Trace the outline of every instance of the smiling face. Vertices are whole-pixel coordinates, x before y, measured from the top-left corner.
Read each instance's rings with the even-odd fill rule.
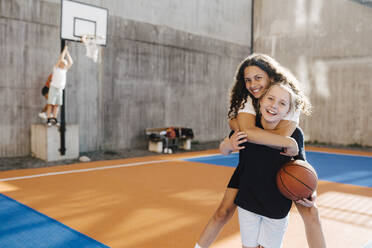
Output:
[[[287,115],[290,109],[291,105],[291,97],[289,91],[284,88],[278,85],[273,85],[263,97],[260,101],[260,111],[262,115],[261,121],[265,129],[266,128],[271,129],[275,128],[278,123]]]
[[[247,90],[256,98],[257,98],[261,97],[269,86],[270,84],[270,79],[267,73],[257,66],[251,66],[253,65],[246,67],[244,70],[244,79]]]

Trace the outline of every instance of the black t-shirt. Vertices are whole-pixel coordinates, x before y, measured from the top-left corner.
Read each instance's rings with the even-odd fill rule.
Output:
[[[284,218],[288,213],[291,207],[292,201],[284,197],[279,191],[276,185],[276,176],[277,172],[286,162],[290,161],[292,157],[281,155],[279,150],[262,145],[255,144],[247,142],[245,144],[245,149],[241,150],[239,156],[239,163],[236,174],[239,174],[239,190],[235,200],[235,204],[242,208],[260,215],[276,219]],[[299,154],[293,158],[298,159],[305,160],[304,143],[303,132],[298,126],[291,136],[297,141],[299,149]],[[257,122],[257,126],[262,128],[261,124]]]

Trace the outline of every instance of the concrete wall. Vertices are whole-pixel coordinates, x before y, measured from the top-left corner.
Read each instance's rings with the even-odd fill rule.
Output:
[[[0,69],[1,73],[0,82],[0,156],[13,156],[26,155],[30,153],[30,128],[31,124],[39,121],[37,115],[43,106],[44,101],[41,95],[41,87],[45,81],[59,50],[59,38],[58,20],[59,12],[55,5],[46,2],[34,1],[22,1],[0,0]]]
[[[339,144],[353,144],[353,143],[372,146],[372,78],[371,74],[372,66],[372,52],[371,48],[372,40],[372,8],[354,1],[347,1],[331,0],[327,1],[317,0],[308,1],[302,0],[291,1],[281,0],[264,0],[255,2],[254,29],[254,51],[270,54],[294,72],[302,83],[312,102],[314,109],[312,116],[303,118],[301,123],[308,140]]]
[[[102,50],[102,63],[96,64],[84,56],[85,49],[81,43],[68,43],[75,63],[68,73],[68,82],[66,88],[66,122],[79,125],[80,152],[102,149],[119,149],[145,145],[144,129],[148,127],[161,127],[171,125],[187,126],[194,129],[197,140],[202,141],[221,139],[227,132],[226,116],[228,92],[237,63],[250,52],[250,17],[246,17],[246,13],[250,13],[250,1],[240,1],[226,9],[226,4],[219,1],[147,1],[83,1],[109,8],[108,46]],[[2,74],[0,81],[0,110],[2,114],[0,121],[0,156],[21,156],[30,154],[30,125],[40,122],[37,116],[46,101],[41,97],[40,91],[60,52],[59,26],[60,18],[60,1],[24,0],[0,0],[0,66]]]
[[[241,59],[243,54],[248,54],[248,47],[243,47],[234,44],[194,35],[162,26],[162,27],[125,20],[118,18],[112,18],[109,25],[119,32],[108,38],[113,42],[105,51],[104,81],[112,83],[104,87],[105,110],[104,127],[105,147],[113,149],[117,147],[128,147],[132,145],[139,145],[145,141],[143,130],[149,127],[159,127],[172,125],[179,126],[185,126],[193,128],[197,139],[201,141],[220,139],[227,132],[226,128],[227,90],[232,82],[232,78],[236,65]]]
[[[110,16],[114,16],[143,23],[149,23],[158,26],[164,26],[179,30],[184,32],[234,43],[246,46],[250,44],[251,38],[250,26],[251,24],[251,0],[236,0],[232,1],[226,0],[222,1],[216,0],[190,0],[186,1],[176,0],[159,0],[155,1],[151,0],[109,0],[83,0],[82,2],[107,8]],[[61,0],[44,0],[53,3],[60,3]]]
[[[67,122],[80,125],[80,152],[101,149],[118,149],[145,145],[146,140],[143,134],[145,128],[172,125],[188,126],[194,129],[197,140],[203,141],[220,139],[227,133],[227,126],[225,121],[228,92],[236,65],[250,50],[250,1],[191,0],[187,1],[164,0],[112,1],[87,0],[83,2],[108,8],[110,13],[107,47],[103,49],[101,64],[96,64],[84,56],[85,48],[79,43],[69,43],[75,63],[68,75],[68,82],[66,90],[66,114]],[[371,32],[372,9],[362,1],[315,0],[309,1],[261,0],[255,2],[254,51],[269,54],[291,69],[302,82],[314,106],[313,116],[302,119],[301,124],[305,131],[308,140],[344,144],[358,143],[364,145],[372,145],[371,71],[372,67]],[[30,153],[30,125],[41,121],[36,117],[45,102],[40,93],[41,88],[58,56],[60,49],[59,29],[60,19],[60,0],[0,0],[0,67],[2,75],[0,79],[0,156],[22,156]]]

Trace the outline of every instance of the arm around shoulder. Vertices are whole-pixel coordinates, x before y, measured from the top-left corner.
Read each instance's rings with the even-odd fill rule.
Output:
[[[221,153],[221,154],[225,155],[229,155],[233,150],[232,146],[230,142],[229,137],[226,137],[221,143],[220,141],[219,149]]]
[[[245,147],[240,145],[246,142],[247,142],[246,135],[245,133],[238,131],[240,130],[235,130],[233,134],[228,137],[227,137],[221,142],[219,146],[220,152],[224,155],[228,155],[233,152],[236,151],[238,151],[245,148]]]
[[[244,113],[239,113],[237,119],[238,117],[238,123],[241,131],[247,134],[248,141],[254,143],[263,145],[272,146],[279,148],[292,148],[297,147],[296,141],[292,138],[287,136],[283,136],[276,134],[274,134],[260,128],[256,127],[255,120],[256,116],[252,114]]]
[[[291,136],[295,130],[297,126],[298,123],[294,122],[295,121],[285,120],[281,120],[275,129],[271,130],[267,130],[271,133],[283,136]]]

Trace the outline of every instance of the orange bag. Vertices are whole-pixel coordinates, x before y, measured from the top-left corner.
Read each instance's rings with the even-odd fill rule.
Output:
[[[52,72],[48,77],[47,82],[46,80],[45,86],[49,88],[50,86],[50,85],[52,78]]]
[[[172,127],[170,127],[166,129],[166,137],[171,138],[171,139],[176,138],[176,133],[174,128]]]

